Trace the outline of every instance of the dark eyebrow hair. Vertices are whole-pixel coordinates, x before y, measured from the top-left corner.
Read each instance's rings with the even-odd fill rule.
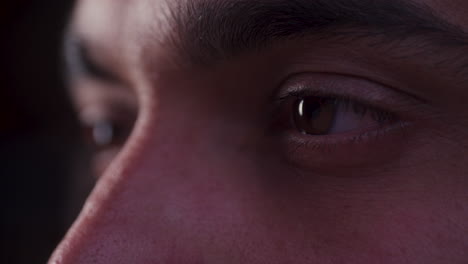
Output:
[[[352,39],[358,37],[387,37],[391,40],[403,40],[414,37],[422,37],[435,48],[464,47],[468,44],[466,34],[459,26],[452,24],[436,15],[430,7],[407,0],[238,0],[234,1],[226,0],[201,0],[199,1],[181,1],[172,12],[177,27],[178,41],[174,41],[182,54],[188,56],[191,61],[197,64],[206,64],[216,60],[228,58],[245,51],[262,49],[276,40],[300,38],[309,35],[323,35],[329,37],[342,37],[347,36]]]

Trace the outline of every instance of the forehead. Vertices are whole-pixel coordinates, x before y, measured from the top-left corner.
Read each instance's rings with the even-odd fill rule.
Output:
[[[123,60],[134,59],[136,49],[140,48],[148,43],[155,43],[161,41],[174,34],[173,25],[167,21],[169,9],[166,0],[134,0],[130,1],[124,0],[79,0],[75,9],[74,16],[72,20],[73,31],[87,42],[95,49],[107,54],[118,54],[118,59]]]
[[[191,32],[185,29],[190,28],[190,23],[200,15],[211,16],[208,14],[195,12],[196,17],[184,18],[188,14],[182,11],[187,6],[210,6],[214,4],[226,7],[233,6],[238,2],[250,1],[252,6],[254,1],[263,5],[270,3],[308,1],[306,0],[196,0],[103,0],[98,1],[90,0],[79,0],[74,19],[75,31],[93,43],[93,47],[99,47],[109,53],[118,54],[119,59],[127,61],[137,59],[136,53],[141,56],[143,49],[150,47],[152,56],[157,56],[159,51],[163,57],[175,50],[181,39],[189,40],[197,35],[185,36]],[[423,7],[427,6],[435,16],[461,27],[464,31],[468,31],[468,1],[464,0],[404,0],[400,2],[411,2]],[[207,8],[213,12],[229,12],[229,8],[218,9],[214,8]],[[330,0],[328,2],[338,2],[343,0]],[[308,0],[312,2],[321,0]],[[371,3],[373,1],[363,0]],[[222,14],[215,14],[221,17]]]
[[[231,3],[240,2],[246,0],[134,0],[130,1],[126,0],[102,0],[98,1],[88,0],[79,0],[76,19],[80,28],[87,28],[87,30],[96,32],[111,31],[121,31],[129,26],[133,27],[151,24],[152,26],[172,27],[176,26],[169,21],[174,21],[173,17],[179,15],[177,11],[182,6],[197,2],[205,2],[205,3],[221,1],[224,3]],[[468,16],[465,15],[468,10],[468,2],[464,0],[403,0],[421,5],[426,5],[436,12],[436,15],[440,16],[452,23],[465,26],[468,22]],[[282,0],[252,0],[260,3],[277,2]]]

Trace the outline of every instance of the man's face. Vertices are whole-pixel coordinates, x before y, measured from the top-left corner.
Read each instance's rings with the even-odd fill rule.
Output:
[[[98,147],[95,156],[96,171],[104,171],[78,220],[52,258],[51,263],[462,263],[468,263],[468,64],[468,2],[464,0],[178,0],[81,0],[78,4],[71,29],[68,51],[72,90],[78,111]]]

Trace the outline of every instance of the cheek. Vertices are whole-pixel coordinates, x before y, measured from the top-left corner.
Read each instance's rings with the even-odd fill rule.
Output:
[[[208,261],[234,256],[274,260],[285,258],[304,257],[304,251],[309,259],[357,262],[365,255],[370,264],[379,261],[400,262],[407,258],[423,263],[435,256],[442,256],[453,253],[454,258],[462,255],[463,236],[453,236],[455,226],[450,219],[462,218],[455,208],[447,204],[447,191],[429,186],[427,190],[416,191],[410,188],[398,188],[403,182],[392,184],[390,180],[378,183],[375,179],[333,179],[312,174],[295,173],[269,152],[254,148],[239,150],[226,145],[210,144],[212,137],[204,137],[208,132],[200,132],[190,123],[185,123],[185,130],[178,128],[172,122],[170,128],[160,123],[160,130],[156,130],[157,137],[148,138],[133,149],[131,145],[127,152],[139,152],[131,159],[125,158],[128,163],[125,179],[120,182],[120,199],[113,199],[116,215],[124,226],[115,225],[110,232],[119,234],[125,230],[133,230],[132,235],[145,241],[152,240],[150,244],[142,242],[140,246],[149,252],[172,259],[181,260],[176,257],[183,251],[187,258],[203,258]],[[179,133],[174,132],[166,134],[162,131],[185,131]],[[199,126],[209,130],[207,126]],[[192,132],[187,136],[187,130]],[[120,235],[129,238],[127,234]]]

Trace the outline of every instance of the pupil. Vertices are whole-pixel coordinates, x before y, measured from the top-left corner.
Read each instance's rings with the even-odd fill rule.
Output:
[[[303,112],[301,113],[305,116],[303,117],[309,119],[315,119],[321,114],[322,110],[322,103],[324,103],[320,100],[306,99],[304,99],[301,107],[299,110]]]
[[[294,119],[296,126],[298,130],[305,134],[314,135],[325,135],[329,133],[333,126],[336,112],[336,105],[333,99],[324,98],[318,97],[306,97],[308,98],[303,98],[297,101],[295,105],[295,115]]]

